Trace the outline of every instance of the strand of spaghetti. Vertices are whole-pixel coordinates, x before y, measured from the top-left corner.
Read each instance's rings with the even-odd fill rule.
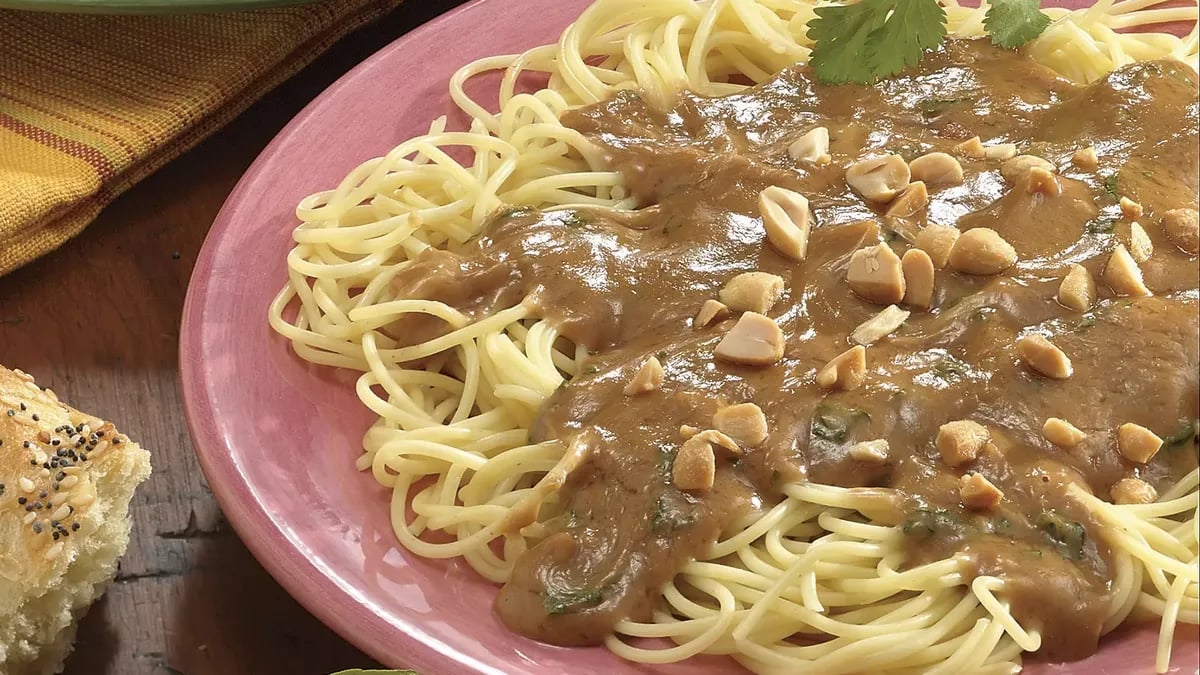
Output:
[[[1162,673],[1168,671],[1172,641],[1183,595],[1190,580],[1183,577],[1177,577],[1173,583],[1166,599],[1158,637],[1156,659],[1156,671]],[[1193,557],[1190,564],[1194,569],[1197,565],[1198,559]]]
[[[1006,606],[997,599],[992,591],[1004,589],[1004,581],[996,577],[986,576],[980,576],[971,582],[971,589],[974,594],[995,620],[1003,626],[1005,631],[1024,651],[1031,652],[1037,651],[1040,647],[1041,641],[1040,635],[1034,631],[1026,631],[1013,617]]]
[[[717,618],[713,625],[699,635],[679,646],[665,649],[641,649],[627,644],[614,635],[610,635],[605,641],[606,646],[615,653],[628,659],[648,663],[669,663],[692,657],[702,652],[714,641],[728,630],[735,616],[735,599],[727,587],[704,579],[696,579],[694,583],[697,589],[710,595],[717,600],[719,609]]]

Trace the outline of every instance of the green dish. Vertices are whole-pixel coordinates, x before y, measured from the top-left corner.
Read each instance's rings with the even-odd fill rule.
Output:
[[[0,8],[48,12],[106,14],[171,14],[244,10],[293,5],[310,4],[316,0],[0,0]]]

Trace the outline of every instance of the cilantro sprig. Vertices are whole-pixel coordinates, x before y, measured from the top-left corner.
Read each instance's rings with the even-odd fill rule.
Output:
[[[1039,0],[989,0],[990,6],[984,18],[984,26],[994,44],[1006,48],[1017,48],[1039,36],[1051,22],[1050,18],[1039,10]]]
[[[937,0],[860,0],[852,4],[834,5],[817,8],[808,29],[808,36],[814,43],[810,64],[818,79],[831,84],[855,83],[870,84],[882,78],[893,76],[918,63],[927,51],[938,47],[946,37],[946,12]],[[1039,0],[990,0],[983,26],[995,44],[1008,48],[1018,47],[1041,34],[1051,20],[1038,10]]]

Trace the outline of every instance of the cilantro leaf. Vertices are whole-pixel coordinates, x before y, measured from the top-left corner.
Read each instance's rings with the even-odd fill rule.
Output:
[[[1051,22],[1050,18],[1039,10],[1039,0],[989,0],[989,8],[984,19],[984,26],[991,37],[992,43],[1005,48],[1017,48],[1039,36]]]
[[[816,17],[810,23],[807,35],[814,43],[810,64],[818,78],[828,83],[836,84],[849,82],[872,83],[877,77],[864,55],[867,43],[873,33],[883,25],[893,5],[892,0],[863,0],[857,4],[819,7],[814,10]]]
[[[946,34],[946,15],[938,0],[862,0],[854,4],[820,7],[815,10],[816,18],[809,23],[808,37],[815,42],[810,63],[819,80],[835,84],[848,82],[870,84],[883,77],[894,75],[919,62],[926,49],[937,48]]]
[[[936,48],[941,44],[946,34],[946,13],[937,0],[898,0],[894,5],[894,11],[882,26],[872,33],[867,54],[877,77],[889,77],[917,64],[927,50]]]

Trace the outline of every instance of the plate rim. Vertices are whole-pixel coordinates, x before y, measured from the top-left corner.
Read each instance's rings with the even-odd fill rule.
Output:
[[[389,666],[403,660],[403,667],[428,673],[453,672],[453,668],[470,668],[477,672],[502,672],[485,666],[456,650],[434,649],[430,642],[439,642],[424,633],[416,622],[408,621],[401,625],[402,640],[384,645],[368,639],[369,627],[378,616],[360,603],[343,603],[340,611],[337,603],[325,602],[332,587],[352,599],[339,582],[322,573],[315,563],[292,546],[282,547],[289,552],[280,556],[271,544],[291,542],[245,481],[212,480],[212,476],[221,474],[216,454],[202,451],[201,447],[224,447],[208,399],[210,376],[194,357],[199,342],[203,311],[211,288],[206,280],[215,266],[217,243],[229,229],[235,207],[250,190],[262,168],[305,127],[314,110],[341,92],[378,61],[429,32],[500,0],[471,0],[420,25],[392,41],[347,71],[304,106],[269,142],[246,169],[221,206],[203,242],[189,279],[180,321],[178,357],[185,420],[194,451],[207,482],[226,519],[255,559],[301,606],[334,633],[379,662]],[[327,580],[331,586],[312,586],[302,583],[303,578],[314,575]]]

